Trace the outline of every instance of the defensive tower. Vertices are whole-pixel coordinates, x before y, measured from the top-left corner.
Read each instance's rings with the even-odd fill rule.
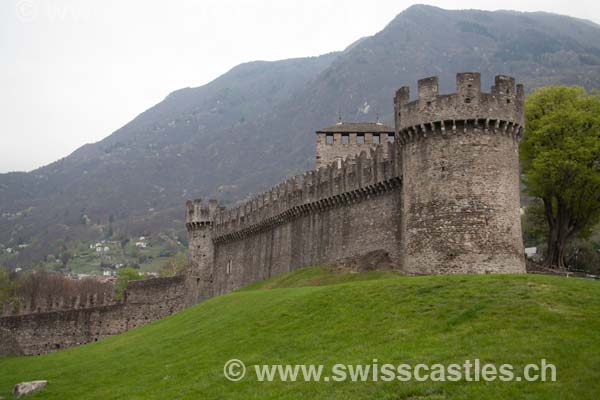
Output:
[[[396,135],[402,146],[403,186],[402,256],[404,268],[409,272],[421,274],[468,273],[525,273],[520,221],[518,149],[524,122],[524,90],[522,85],[516,85],[513,77],[497,76],[490,93],[480,92],[480,73],[458,73],[457,78],[457,93],[439,96],[437,76],[418,81],[418,99],[410,102],[409,87],[402,87],[396,92],[395,102]]]
[[[217,200],[210,200],[207,207],[201,199],[186,202],[186,227],[188,232],[189,244],[189,261],[188,268],[185,275],[186,301],[186,306],[190,306],[213,296],[214,264],[213,225],[218,208]]]
[[[316,149],[316,170],[336,162],[340,165],[340,162],[348,157],[357,155],[364,151],[368,153],[377,146],[393,139],[395,133],[394,129],[379,122],[373,123],[350,123],[341,121],[336,124],[326,128],[316,131],[317,138]]]

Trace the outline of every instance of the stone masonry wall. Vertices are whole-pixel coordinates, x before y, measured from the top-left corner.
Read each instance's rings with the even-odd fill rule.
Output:
[[[514,78],[498,76],[490,93],[481,93],[479,73],[457,74],[457,94],[439,96],[437,78],[430,78],[419,81],[418,100],[410,102],[408,87],[401,88],[396,95],[396,127],[401,144],[404,176],[403,183],[403,199],[404,205],[402,235],[404,239],[402,249],[404,264],[410,273],[420,274],[465,273],[525,273],[519,210],[519,139],[522,133],[524,93],[522,85],[515,85]]]
[[[0,318],[0,355],[27,355],[42,354],[73,346],[97,341],[104,337],[118,334],[162,318],[182,309],[184,304],[184,276],[178,276],[170,278],[159,278],[130,282],[126,291],[125,299],[122,303],[88,308],[66,309],[21,315],[7,316]]]
[[[400,240],[400,190],[398,188],[387,192],[377,193],[348,204],[305,213],[282,224],[278,224],[269,229],[251,233],[242,239],[227,240],[219,243],[215,246],[214,290],[213,295],[223,294],[253,282],[258,281],[305,266],[336,262],[352,256],[360,255],[376,250],[385,250],[393,261],[400,262],[399,246]]]
[[[189,235],[188,260],[189,258],[188,268],[185,275],[186,277],[185,285],[186,289],[186,306],[193,305],[213,296],[214,245],[212,233],[214,221],[213,220],[218,208],[216,201],[210,201],[208,207],[204,207],[201,200],[187,203],[187,214],[186,218]]]
[[[518,143],[506,135],[495,132],[484,133],[482,129],[469,126],[465,132],[445,135],[436,130],[426,141],[409,142],[405,144],[403,169],[411,172],[405,175],[403,196],[405,211],[405,218],[402,231],[403,237],[403,256],[409,272],[417,274],[466,273],[524,273],[524,262],[519,210],[519,169],[513,167],[518,161]]]
[[[400,262],[400,210],[401,165],[399,158],[399,147],[394,143],[387,143],[368,153],[363,152],[358,156],[293,178],[237,208],[227,209],[204,207],[200,201],[188,203],[187,226],[190,238],[190,268],[194,269],[200,286],[210,287],[200,298],[205,298],[224,293],[249,283],[303,266],[331,262],[377,250],[385,250],[393,261]],[[213,263],[207,265],[202,262],[209,237],[213,244]],[[215,221],[207,230],[207,220]]]

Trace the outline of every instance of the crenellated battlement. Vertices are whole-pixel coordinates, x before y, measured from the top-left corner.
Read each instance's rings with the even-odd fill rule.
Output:
[[[75,309],[88,309],[103,306],[113,305],[118,303],[114,298],[112,293],[105,292],[98,295],[97,293],[93,294],[63,297],[64,296],[50,296],[42,298],[37,298],[33,304],[30,299],[16,303],[6,303],[3,305],[2,316],[21,315],[52,312]]]
[[[286,222],[315,210],[321,210],[359,201],[364,198],[388,191],[400,184],[401,176],[400,145],[394,142],[387,142],[367,152],[363,151],[357,157],[350,157],[340,163],[333,163],[325,167],[291,178],[241,205],[232,209],[216,209],[213,238],[216,243],[239,238],[252,233],[261,231]]]
[[[426,78],[418,81],[418,100],[410,101],[410,88],[406,86],[400,88],[396,93],[395,99],[396,133],[399,138],[404,141],[413,139],[427,133],[460,133],[466,130],[481,127],[490,133],[508,133],[518,140],[521,136],[524,124],[524,90],[523,85],[517,85],[514,78],[507,76],[499,75],[495,77],[495,84],[489,93],[481,92],[481,78],[479,73],[468,72],[457,74],[456,83],[456,93],[444,95],[439,95],[438,77]]]
[[[186,206],[186,227],[188,231],[204,228],[212,225],[219,207],[217,201],[212,199],[208,201],[208,205],[205,205],[201,198],[193,201],[187,201]]]

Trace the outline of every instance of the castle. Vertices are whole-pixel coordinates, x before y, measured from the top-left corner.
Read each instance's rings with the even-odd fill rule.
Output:
[[[411,101],[408,87],[399,88],[394,99],[395,129],[379,123],[338,123],[316,133],[316,170],[289,179],[238,207],[226,209],[213,200],[205,204],[200,200],[186,203],[186,226],[189,236],[189,265],[183,276],[129,282],[124,302],[100,305],[93,299],[48,299],[46,309],[5,312],[0,321],[0,354],[40,354],[114,335],[164,317],[206,299],[263,279],[310,265],[348,262],[375,254],[384,254],[394,267],[408,274],[495,273],[525,273],[525,266],[520,221],[518,148],[524,125],[524,89],[511,77],[497,76],[490,93],[481,92],[479,73],[459,73],[457,77],[457,93],[439,96],[437,77],[418,81],[418,99]]]
[[[186,274],[186,302],[191,304],[303,266],[341,262],[346,259],[378,251],[385,252],[399,269],[409,274],[490,273],[525,273],[524,252],[521,235],[520,216],[518,148],[524,125],[524,88],[509,76],[497,76],[490,93],[481,92],[480,73],[458,73],[456,94],[440,95],[436,76],[418,81],[418,99],[411,101],[408,87],[399,88],[394,99],[395,130],[380,124],[338,124],[317,132],[316,170],[292,178],[236,208],[226,210],[212,200],[206,205],[200,200],[187,203],[186,227],[189,233],[190,266]]]

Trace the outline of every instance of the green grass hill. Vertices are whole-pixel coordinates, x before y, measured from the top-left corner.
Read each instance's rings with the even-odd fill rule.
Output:
[[[308,268],[217,297],[165,319],[99,342],[42,356],[0,358],[0,395],[9,399],[12,386],[19,381],[49,379],[49,387],[29,398],[36,399],[392,399],[399,400],[452,399],[597,399],[600,393],[600,281],[530,275],[473,275],[405,277],[389,272],[355,274],[319,268]],[[375,358],[380,364],[459,363],[477,358],[483,363],[512,363],[518,376],[524,365],[546,359],[557,367],[557,382],[399,382],[322,382],[258,382],[252,365],[273,364],[324,364],[327,370],[335,364],[372,364]],[[238,382],[230,382],[223,377],[223,365],[232,358],[243,360],[249,369],[246,378]]]

